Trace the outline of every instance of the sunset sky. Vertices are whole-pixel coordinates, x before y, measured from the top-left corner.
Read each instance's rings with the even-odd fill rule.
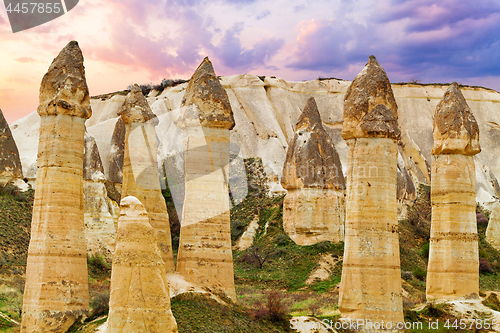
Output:
[[[38,27],[13,34],[4,5],[0,3],[0,108],[10,123],[35,110],[38,104],[39,84],[54,57],[70,40],[77,40],[84,54],[87,79],[91,96],[124,89],[131,83],[158,83],[164,78],[189,78],[204,57],[209,56],[218,75],[251,74],[282,77],[287,80],[308,80],[320,77],[333,77],[352,80],[368,60],[368,55],[375,55],[392,82],[419,80],[424,83],[456,81],[463,84],[484,86],[500,91],[500,0],[293,0],[289,1],[237,0],[142,0],[80,0],[77,6],[66,14]]]

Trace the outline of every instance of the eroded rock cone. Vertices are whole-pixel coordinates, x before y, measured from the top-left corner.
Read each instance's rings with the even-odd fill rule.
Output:
[[[181,111],[181,119],[177,122],[183,131],[184,143],[185,195],[183,206],[177,265],[177,270],[190,282],[215,290],[223,291],[229,298],[236,299],[231,244],[229,205],[229,196],[226,171],[229,164],[229,130],[234,127],[234,121],[227,94],[217,78],[209,59],[205,58],[192,77],[187,88]]]
[[[372,55],[367,65],[356,77],[348,89],[344,101],[344,119],[342,134],[349,147],[348,159],[345,237],[345,248],[339,299],[339,308],[343,319],[391,323],[396,327],[396,322],[403,322],[403,317],[397,212],[397,142],[400,135],[397,120],[397,108],[390,84],[386,74]]]
[[[283,224],[286,233],[299,245],[310,245],[325,241],[339,242],[343,240],[344,234],[345,205],[344,198],[345,183],[339,156],[332,141],[324,129],[315,100],[312,96],[308,101],[298,121],[294,137],[288,148],[283,171],[282,186],[289,191],[284,199],[283,216]]]
[[[166,204],[162,195],[159,181],[157,155],[157,140],[155,127],[158,123],[157,117],[151,110],[141,90],[138,85],[134,85],[123,105],[120,114],[125,126],[125,137],[123,171],[123,179],[121,197],[134,196],[142,202],[148,214],[151,225],[155,230],[159,248],[162,253],[162,257],[167,272],[173,272],[175,268],[173,257],[169,219]]]
[[[85,122],[91,115],[88,89],[86,84],[83,57],[77,42],[72,41],[68,44],[54,60],[43,78],[40,89],[40,103],[37,110],[41,119],[37,166],[36,189],[33,210],[30,245],[28,253],[21,332],[66,332],[76,319],[88,313],[89,299],[85,242],[82,182]]]
[[[150,225],[147,211],[140,201],[131,195],[121,200],[120,207],[120,215],[116,237],[116,248],[113,258],[108,323],[107,333],[173,333],[178,332],[176,322],[171,310],[168,283],[166,276],[165,266],[162,259],[162,254],[157,245],[155,229]]]
[[[453,83],[445,93],[444,97],[437,106],[434,118],[433,134],[434,138],[431,187],[432,215],[428,266],[426,284],[426,294],[428,299],[453,300],[474,297],[479,295],[479,267],[478,240],[476,218],[475,168],[473,155],[480,152],[478,125],[459,88],[457,83]]]
[[[0,185],[6,184],[11,180],[16,179],[23,178],[21,161],[20,160],[18,149],[11,132],[8,124],[3,115],[2,111],[0,109]]]

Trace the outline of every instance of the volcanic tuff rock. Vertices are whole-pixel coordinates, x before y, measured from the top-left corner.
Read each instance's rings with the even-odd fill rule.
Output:
[[[34,201],[30,243],[28,252],[21,332],[66,332],[74,321],[88,312],[89,304],[89,297],[86,258],[86,246],[84,230],[83,192],[82,185],[85,120],[91,116],[91,110],[83,63],[83,57],[77,42],[70,42],[54,60],[42,80],[40,91],[40,101],[38,112],[41,118],[39,150],[38,157],[37,187]]]
[[[339,309],[343,318],[369,320],[373,322],[403,322],[403,317],[397,212],[397,162],[398,152],[396,140],[400,137],[397,125],[397,110],[389,80],[375,58],[371,56],[367,65],[356,77],[349,88],[344,100],[344,124],[341,132],[349,147],[347,171],[347,188],[345,234],[345,249],[339,299]]]
[[[492,206],[489,222],[488,220],[488,225],[485,237],[486,239],[492,246],[498,250],[500,250],[500,202]]]
[[[343,100],[350,103],[344,103],[344,110],[342,130],[342,136],[344,140],[355,138],[366,138],[377,137],[399,139],[400,133],[398,126],[397,113],[398,109],[391,86],[385,72],[374,56],[370,56],[369,64],[358,74],[353,82],[349,87]]]
[[[163,254],[158,247],[154,228],[150,225],[147,211],[138,199],[129,195],[120,201],[120,215],[116,237],[116,250],[113,256],[108,323],[107,333],[126,333],[131,332],[140,333],[173,333],[178,332],[176,322],[170,307],[169,289],[165,267],[162,258]]]
[[[473,155],[478,154],[481,150],[479,143],[479,127],[469,107],[456,82],[453,82],[445,93],[442,99],[436,108],[436,112],[434,117],[433,134],[434,143],[432,151],[432,155],[447,154],[454,154]]]
[[[117,203],[109,198],[106,186],[106,181],[98,148],[94,138],[86,132],[85,135],[84,163],[83,174],[84,215],[85,227],[85,233],[87,245],[87,251],[93,254],[100,254],[109,258],[114,250],[115,240],[115,225],[118,219],[119,208]]]
[[[231,245],[228,183],[227,170],[229,166],[229,156],[230,130],[234,125],[232,113],[226,93],[220,84],[209,61],[206,57],[193,75],[187,88],[178,123],[183,132],[184,142],[185,195],[182,215],[177,266],[177,271],[189,281],[208,288],[223,291],[229,298],[236,299]],[[208,96],[202,99],[198,96]]]
[[[437,106],[434,118],[434,139],[431,188],[432,215],[428,266],[426,284],[426,291],[427,299],[434,299],[451,300],[462,299],[474,293],[479,295],[479,265],[478,240],[476,219],[475,166],[473,155],[480,152],[478,126],[457,84],[453,83],[446,92],[442,100]]]
[[[311,245],[327,240],[335,242],[343,240],[345,209],[344,197],[345,183],[340,160],[332,141],[322,126],[321,119],[315,100],[312,96],[307,102],[296,126],[296,132],[289,146],[283,172],[282,186],[289,191],[284,200],[283,215],[283,224],[286,233],[299,245]]]
[[[22,167],[17,147],[8,124],[5,119],[1,110],[0,111],[0,186],[8,182],[13,179],[19,178],[23,178]]]
[[[134,196],[142,202],[148,213],[151,225],[155,230],[159,248],[162,253],[162,257],[167,272],[173,272],[175,268],[173,257],[169,219],[166,204],[161,192],[158,173],[156,127],[158,121],[156,115],[152,112],[138,85],[134,85],[127,97],[120,112],[120,116],[125,126],[125,137],[123,171],[123,179],[121,197],[123,198],[130,195]]]
[[[125,125],[121,117],[117,119],[111,139],[111,148],[109,156],[109,162],[108,173],[110,181],[117,185],[122,184],[123,180],[123,164],[124,160],[125,140]]]

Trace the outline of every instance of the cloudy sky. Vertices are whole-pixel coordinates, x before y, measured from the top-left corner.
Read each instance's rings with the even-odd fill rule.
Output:
[[[79,4],[67,14],[40,26],[13,35],[4,5],[0,4],[0,107],[10,123],[35,110],[38,104],[38,92],[41,79],[55,56],[70,40],[77,40],[84,54],[87,78],[91,96],[124,89],[131,83],[158,83],[164,78],[189,78],[203,57],[209,56],[218,75],[251,74],[281,77],[287,80],[307,80],[322,77],[333,77],[352,80],[368,60],[369,55],[374,54],[387,73],[391,82],[418,80],[424,83],[457,81],[463,84],[484,86],[500,91],[500,1],[496,0],[276,0],[146,0],[80,0]]]

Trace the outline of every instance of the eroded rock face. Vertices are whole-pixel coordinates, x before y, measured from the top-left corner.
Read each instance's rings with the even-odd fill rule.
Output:
[[[459,88],[458,84],[454,81],[450,86],[437,106],[434,117],[433,132],[434,144],[432,150],[432,155],[447,154],[454,154],[473,155],[478,154],[481,150],[479,143],[479,127],[466,101]]]
[[[226,91],[220,83],[215,73],[212,65],[207,56],[197,69],[190,80],[184,97],[181,104],[186,106],[195,105],[199,108],[195,112],[189,113],[184,113],[185,121],[190,117],[194,120],[196,125],[200,124],[205,127],[232,129],[235,125],[231,106]]]
[[[454,300],[469,297],[473,294],[479,295],[479,267],[478,240],[476,218],[475,167],[473,155],[480,152],[478,137],[479,133],[478,126],[459,89],[457,84],[453,83],[446,92],[442,100],[437,106],[434,118],[434,139],[431,187],[432,213],[429,258],[426,283],[426,293],[427,299]]]
[[[486,232],[485,237],[486,241],[497,250],[500,250],[500,203],[496,203],[498,204],[493,205],[491,209],[491,213]]]
[[[123,180],[123,167],[125,144],[125,125],[121,117],[117,119],[113,133],[111,141],[111,150],[109,156],[109,178],[115,185],[122,184]]]
[[[151,225],[155,230],[158,243],[167,272],[173,272],[175,268],[172,249],[169,219],[166,204],[161,192],[158,173],[156,130],[157,120],[156,116],[151,110],[138,85],[134,85],[120,111],[120,115],[125,127],[125,138],[123,172],[123,179],[121,197],[134,196],[142,202],[148,213]]]
[[[284,200],[283,215],[283,224],[286,233],[299,245],[310,245],[325,241],[339,242],[343,240],[345,211],[344,195],[345,185],[340,159],[332,141],[324,129],[321,120],[314,98],[311,97],[307,102],[297,124],[295,134],[289,146],[283,170],[282,186],[289,191]]]
[[[116,223],[118,219],[119,208],[116,202],[109,198],[106,186],[106,181],[98,147],[94,138],[89,134],[85,133],[84,165],[83,172],[84,218],[87,247],[87,251],[92,254],[100,254],[110,259],[114,250],[115,242]]]
[[[38,157],[38,165],[31,231],[31,237],[28,254],[21,332],[66,332],[74,321],[88,312],[89,301],[84,224],[83,197],[82,184],[85,120],[91,116],[88,89],[86,85],[82,54],[77,42],[70,42],[53,61],[48,71],[43,78],[40,89],[40,101],[38,112],[41,118]]]
[[[2,111],[0,109],[0,185],[4,184],[14,179],[23,178],[22,167],[17,147],[11,132],[8,124],[3,115]]]
[[[108,324],[107,333],[117,333],[138,332],[147,333],[173,333],[178,332],[177,325],[170,306],[169,288],[164,264],[162,258],[162,251],[158,248],[155,229],[149,223],[149,213],[137,198],[129,196],[121,200],[120,207],[120,215],[116,237],[116,249],[113,258]]]
[[[182,214],[177,270],[189,281],[198,285],[223,292],[232,299],[236,298],[231,246],[228,181],[230,130],[234,125],[232,113],[226,93],[214,73],[211,63],[206,57],[193,76],[187,89],[178,124],[183,131],[184,143],[185,195]]]
[[[355,320],[360,319],[375,322],[392,322],[394,326],[403,319],[397,212],[397,178],[398,152],[396,140],[400,137],[397,125],[397,108],[389,81],[385,73],[372,55],[369,62],[356,78],[348,89],[344,102],[344,120],[342,135],[349,147],[348,157],[345,235],[345,249],[339,299],[339,307],[342,318]]]

